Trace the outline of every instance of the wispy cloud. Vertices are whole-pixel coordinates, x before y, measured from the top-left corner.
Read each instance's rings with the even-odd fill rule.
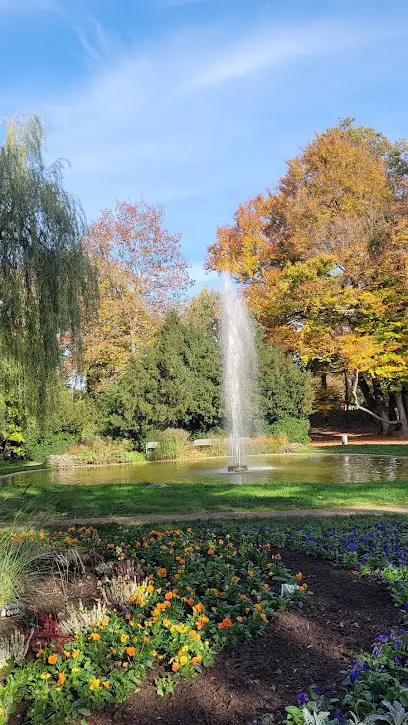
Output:
[[[268,92],[275,93],[277,84],[284,84],[284,70],[300,59],[342,58],[364,45],[375,44],[393,31],[378,25],[365,23],[364,28],[349,23],[317,23],[295,28],[254,27],[240,37],[203,30],[187,32],[125,49],[93,20],[86,32],[78,30],[79,41],[87,61],[92,60],[91,71],[76,92],[60,99],[44,97],[39,110],[49,120],[53,131],[49,138],[50,156],[65,156],[73,163],[67,179],[68,186],[80,196],[90,217],[94,216],[102,206],[112,205],[117,198],[138,198],[143,194],[148,201],[162,202],[171,213],[172,224],[180,231],[186,230],[185,239],[194,260],[202,258],[209,227],[215,235],[215,211],[206,211],[206,198],[222,197],[238,175],[247,173],[238,150],[248,148],[247,158],[254,158],[254,110]],[[189,219],[190,204],[201,199],[202,219]],[[218,223],[226,222],[223,211],[218,217]],[[242,102],[249,96],[251,103]]]

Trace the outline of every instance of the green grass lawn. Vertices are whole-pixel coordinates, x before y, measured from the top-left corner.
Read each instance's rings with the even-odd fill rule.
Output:
[[[338,445],[315,447],[308,449],[313,453],[323,453],[328,454],[332,453],[337,454],[363,454],[376,455],[399,456],[408,456],[408,444],[362,444],[360,445],[350,444],[346,446]]]
[[[13,461],[15,462],[2,461],[0,464],[0,476],[7,475],[20,472],[27,472],[31,470],[37,470],[45,467],[44,463],[35,462],[31,461]]]
[[[398,481],[343,484],[276,482],[272,484],[234,485],[194,483],[190,484],[172,484],[164,488],[154,488],[147,484],[61,485],[32,485],[26,480],[24,485],[17,482],[11,486],[0,486],[0,512],[2,520],[6,520],[23,510],[24,514],[47,512],[51,517],[82,518],[99,516],[152,514],[251,511],[336,507],[387,505],[408,505],[408,479]]]

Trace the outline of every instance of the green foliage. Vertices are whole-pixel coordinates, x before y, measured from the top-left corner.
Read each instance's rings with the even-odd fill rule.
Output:
[[[133,463],[146,461],[144,454],[133,450],[132,442],[128,440],[113,440],[109,438],[104,438],[96,437],[88,444],[79,444],[67,451],[76,458],[80,459],[81,463],[86,464]]]
[[[183,451],[188,439],[188,432],[182,429],[169,428],[155,434],[154,439],[159,443],[159,447],[151,450],[151,456],[152,460],[174,460],[182,457]]]
[[[15,117],[7,124],[5,140],[0,149],[0,233],[1,237],[0,258],[1,299],[0,312],[0,342],[3,360],[13,367],[14,379],[25,378],[26,392],[39,408],[43,409],[46,389],[61,360],[60,334],[69,332],[71,351],[79,352],[81,309],[90,310],[96,295],[95,274],[80,241],[85,229],[82,211],[76,199],[63,189],[62,162],[46,165],[43,157],[45,138],[43,126],[37,116]]]
[[[49,455],[59,455],[64,453],[70,448],[77,443],[78,439],[76,435],[66,432],[57,432],[59,433],[51,434],[44,438],[28,440],[26,450],[26,456],[29,460],[43,462]]]
[[[308,420],[304,419],[299,419],[284,417],[277,422],[270,426],[271,434],[277,436],[285,435],[290,443],[303,443],[305,444],[309,442],[309,438],[308,434],[310,425]]]
[[[290,355],[284,353],[280,348],[272,346],[264,341],[260,341],[259,348],[260,387],[261,392],[260,407],[262,417],[269,426],[283,419],[303,419],[312,411],[312,386],[310,374]],[[279,432],[287,432],[279,428]]]
[[[154,345],[132,360],[127,371],[120,380],[99,396],[99,403],[103,413],[105,431],[108,435],[133,438],[141,448],[145,440],[152,437],[155,430],[183,427],[194,434],[210,430],[220,425],[222,420],[220,351],[217,342],[206,329],[190,322],[185,323],[173,309],[168,314],[163,325],[156,335]]]
[[[25,531],[18,535],[11,535],[8,530],[3,530],[0,534],[0,609],[9,602],[18,600],[23,601],[35,585],[35,574],[38,562],[45,549],[43,540],[36,536],[26,535]]]

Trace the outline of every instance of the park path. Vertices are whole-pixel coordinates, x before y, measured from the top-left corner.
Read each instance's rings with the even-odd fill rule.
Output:
[[[367,515],[380,514],[408,514],[408,506],[373,506],[371,507],[317,508],[311,509],[294,509],[280,510],[274,509],[262,511],[206,512],[195,514],[142,514],[135,516],[114,516],[61,519],[57,520],[47,521],[47,526],[60,527],[69,525],[82,526],[92,526],[112,524],[128,525],[135,524],[147,524],[159,522],[178,522],[211,521],[237,519],[263,519],[293,517],[304,518],[316,516],[323,517],[346,516],[361,514]]]

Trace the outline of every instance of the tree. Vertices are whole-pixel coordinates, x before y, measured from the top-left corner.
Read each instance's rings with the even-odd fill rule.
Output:
[[[171,235],[164,226],[164,213],[162,208],[142,201],[136,203],[119,202],[114,210],[104,210],[98,220],[92,224],[84,241],[85,246],[99,271],[101,292],[98,319],[88,326],[84,341],[85,359],[91,386],[105,387],[124,372],[131,356],[135,355],[152,342],[152,338],[169,306],[183,299],[184,294],[190,285],[187,262],[181,251],[179,234]]]
[[[0,149],[0,338],[2,369],[9,371],[5,383],[30,392],[38,408],[43,409],[47,387],[61,360],[60,334],[69,333],[74,357],[79,358],[80,344],[81,316],[91,311],[96,298],[96,274],[80,241],[85,231],[85,222],[79,202],[63,188],[63,163],[59,160],[47,168],[43,158],[45,143],[44,128],[36,116],[16,117],[7,123],[4,143]]]
[[[355,374],[369,410],[381,419],[384,432],[389,428],[386,395],[388,389],[395,392],[397,401],[403,401],[402,390],[408,379],[407,349],[408,337],[408,321],[405,312],[408,300],[406,257],[408,234],[407,142],[393,144],[372,129],[354,127],[350,118],[317,137],[296,157],[288,162],[288,170],[275,192],[269,191],[240,206],[234,217],[234,226],[219,228],[217,243],[210,248],[210,267],[229,270],[245,287],[249,302],[268,331],[270,340],[297,354],[308,365]],[[408,433],[403,407],[399,406],[399,422],[403,434]]]
[[[222,400],[220,354],[218,344],[205,328],[183,320],[176,310],[170,310],[156,335],[152,346],[130,361],[127,372],[100,396],[101,405],[105,412],[106,430],[111,435],[130,436],[140,443],[155,430],[170,427],[184,428],[193,434],[210,431],[222,423]]]
[[[301,419],[305,418],[312,412],[312,397],[311,376],[300,364],[295,361],[291,355],[285,353],[282,349],[268,344],[265,340],[261,340],[259,344],[260,398],[260,410],[263,420],[270,426],[286,418]]]

